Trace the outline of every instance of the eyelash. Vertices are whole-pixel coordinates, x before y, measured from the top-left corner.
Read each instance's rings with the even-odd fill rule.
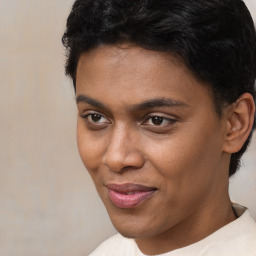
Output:
[[[149,126],[153,128],[164,128],[169,126],[170,125],[174,124],[177,120],[173,118],[168,118],[164,116],[161,114],[151,114],[146,117],[141,124],[144,125]],[[88,125],[92,125],[91,126],[100,128],[101,127],[111,123],[105,116],[98,112],[92,112],[84,115],[81,115],[81,118],[85,119]],[[103,122],[93,121],[92,118],[94,115],[99,117],[100,119],[103,118],[107,120],[107,122]],[[153,118],[156,118],[155,122],[156,121],[160,121],[160,124],[153,124]],[[151,119],[151,124],[148,124],[147,121],[148,123]],[[164,125],[161,124],[164,122]],[[90,118],[91,120],[88,119]]]
[[[165,123],[163,126],[162,123],[158,125],[156,124],[151,124],[151,125],[155,127],[165,127],[176,122],[176,120],[171,118],[168,118],[160,114],[152,114],[154,115],[147,116],[147,117],[143,123],[145,124],[145,122],[150,120],[151,118],[151,123],[152,123],[154,117],[155,118],[157,119],[154,121],[160,121],[165,122]],[[166,123],[167,122],[167,125]]]
[[[97,112],[91,112],[93,113],[84,114],[86,115],[81,115],[81,118],[85,119],[88,123],[95,124],[100,123],[98,124],[103,124],[102,122],[92,121],[94,120],[89,120],[89,117],[93,118],[92,117],[93,115],[97,116],[101,118],[105,118],[107,121],[107,118],[106,118],[101,114]],[[111,123],[109,122],[103,122],[106,123]]]

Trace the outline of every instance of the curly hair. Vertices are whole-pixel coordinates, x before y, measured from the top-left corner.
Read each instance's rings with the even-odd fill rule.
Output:
[[[242,0],[131,0],[75,0],[72,9],[67,21],[66,28],[62,40],[67,52],[66,72],[73,80],[74,89],[76,90],[76,71],[80,55],[102,45],[110,45],[128,42],[133,43],[143,48],[158,51],[174,54],[182,59],[184,63],[196,78],[207,83],[213,91],[216,111],[221,117],[224,105],[233,103],[245,92],[250,93],[255,98],[256,58],[256,34],[252,18],[247,8]],[[240,151],[231,155],[229,173],[230,177],[239,169],[241,157],[246,150],[252,136],[252,131]]]

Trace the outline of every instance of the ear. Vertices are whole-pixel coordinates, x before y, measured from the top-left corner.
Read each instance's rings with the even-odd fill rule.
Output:
[[[245,93],[239,97],[232,105],[228,107],[227,114],[226,127],[225,142],[223,146],[223,151],[229,153],[233,153],[237,152],[241,149],[248,137],[252,129],[253,123],[254,122],[255,106],[254,100],[251,94]]]

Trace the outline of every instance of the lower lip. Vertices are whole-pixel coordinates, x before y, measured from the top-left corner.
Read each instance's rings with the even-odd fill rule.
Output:
[[[113,204],[120,208],[133,208],[135,207],[147,199],[156,192],[155,190],[149,191],[142,191],[135,194],[129,194],[131,195],[123,194],[119,193],[113,190],[109,189],[109,192],[110,198]]]

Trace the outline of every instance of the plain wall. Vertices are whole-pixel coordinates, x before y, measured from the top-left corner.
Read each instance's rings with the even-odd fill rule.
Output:
[[[86,255],[102,241],[107,237],[115,233],[104,208],[97,195],[89,176],[81,163],[76,146],[76,109],[71,81],[65,77],[64,72],[65,53],[61,43],[61,37],[64,30],[66,19],[73,1],[69,0],[0,0],[0,80],[1,84],[0,105],[1,127],[0,139],[1,143],[0,152],[0,256],[79,256]],[[249,207],[256,219],[256,203],[255,199],[256,191],[256,135],[245,158],[246,163],[236,177],[231,180],[231,195],[233,200]],[[256,18],[256,0],[246,0],[252,12]]]

